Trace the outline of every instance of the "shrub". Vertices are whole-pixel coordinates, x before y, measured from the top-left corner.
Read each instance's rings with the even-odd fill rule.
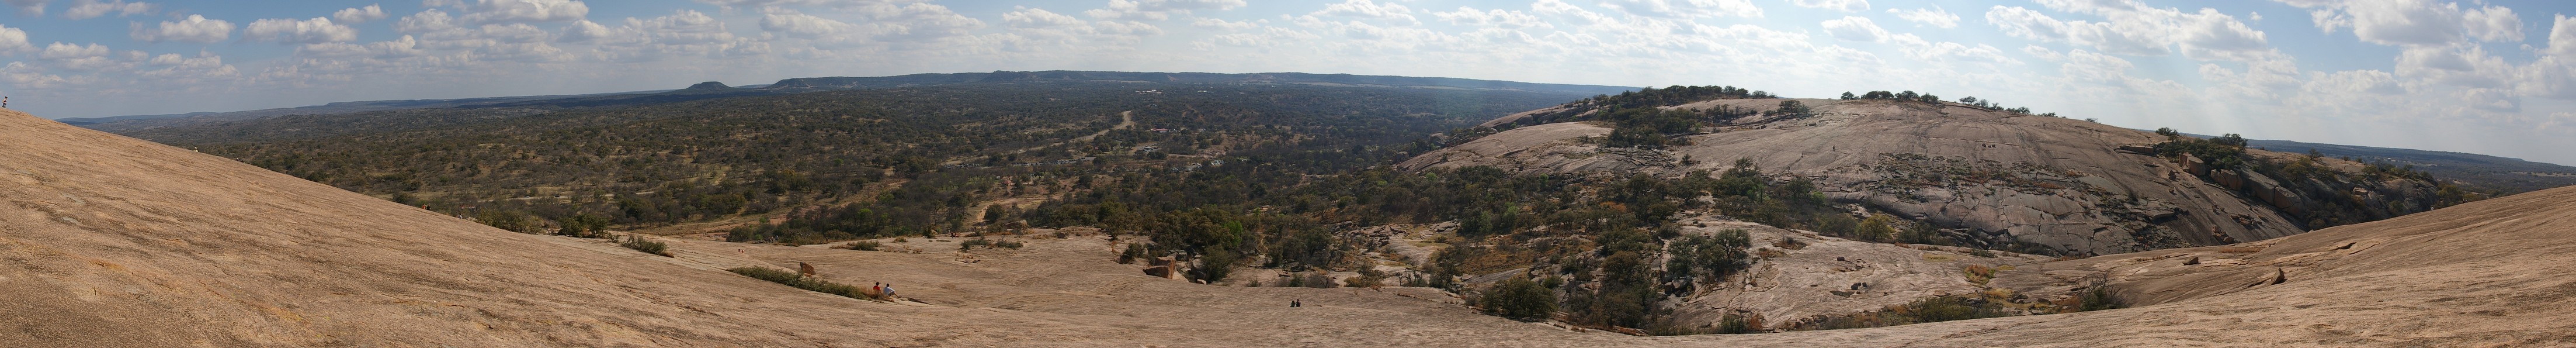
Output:
[[[649,240],[643,237],[630,235],[620,239],[618,245],[631,249],[647,253],[668,257],[674,256],[669,252],[667,243]]]
[[[1360,275],[1355,277],[1345,278],[1343,281],[1345,287],[1366,288],[1376,288],[1383,285],[1386,274],[1373,268],[1367,268],[1360,271]]]
[[[876,300],[875,296],[867,293],[866,289],[850,285],[842,284],[816,279],[806,278],[795,272],[764,267],[740,267],[727,270],[741,275],[812,291],[852,298]]]
[[[1517,276],[1489,287],[1476,302],[1487,312],[1500,316],[1525,320],[1550,318],[1556,310],[1557,302],[1553,292],[1524,276]]]
[[[1962,271],[1966,274],[1968,280],[1979,285],[1985,285],[1994,278],[1995,269],[1984,265],[1968,265]]]
[[[520,233],[535,234],[539,233],[543,225],[536,218],[522,212],[511,210],[494,210],[485,210],[477,214],[474,221],[499,229]]]
[[[847,246],[847,249],[853,250],[872,251],[879,251],[882,247],[882,243],[875,241],[858,241]]]
[[[607,219],[597,216],[584,213],[569,217],[557,222],[559,227],[556,234],[582,238],[611,238],[615,236],[606,232],[605,229],[609,223]]]
[[[1122,264],[1131,264],[1140,259],[1148,258],[1145,244],[1139,243],[1131,243],[1119,255],[1117,261]]]
[[[1765,331],[1762,315],[1756,313],[1744,315],[1725,315],[1712,333],[1721,334],[1739,334],[1760,333]]]
[[[1802,323],[1796,327],[1802,330],[1822,329],[1827,330],[1878,327],[1961,320],[2000,317],[2011,315],[1990,301],[1952,296],[1925,299],[1903,305],[1886,307],[1884,311],[1838,316]]]

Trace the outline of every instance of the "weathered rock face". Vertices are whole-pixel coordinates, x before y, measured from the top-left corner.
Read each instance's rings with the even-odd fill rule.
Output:
[[[1737,120],[1713,133],[1685,136],[1692,145],[1653,150],[1603,147],[1584,138],[1608,135],[1612,129],[1583,121],[1522,126],[1404,161],[1404,168],[1492,166],[1522,173],[1646,173],[1670,177],[1698,170],[1723,171],[1736,158],[1750,159],[1765,172],[1813,179],[1832,199],[1964,231],[1954,237],[1989,248],[2028,243],[2076,254],[2101,254],[2270,239],[2303,232],[2301,225],[2257,197],[2205,180],[2206,165],[2177,164],[2138,146],[2166,140],[2155,134],[2077,120],[1997,112],[1965,105],[1877,100],[1801,100],[1818,115],[1797,120],[1760,116]],[[1723,106],[1743,110],[1774,110],[1780,99],[1722,99],[1669,107],[1696,111]],[[1533,113],[1567,113],[1573,110],[1549,109]],[[1507,118],[1495,124],[1526,123]]]
[[[1745,272],[1720,284],[1707,285],[1673,303],[1675,314],[1684,322],[1715,324],[1728,315],[1763,317],[1769,329],[1824,317],[1881,311],[1889,307],[1941,296],[1971,295],[1987,289],[1964,271],[1971,266],[2002,270],[2051,260],[2043,256],[2007,253],[1976,253],[1966,248],[1891,244],[1849,240],[1718,217],[1700,216],[1683,219],[1684,234],[1707,234],[1730,229],[1746,230],[1755,246],[1751,252],[1772,254],[1757,260]]]

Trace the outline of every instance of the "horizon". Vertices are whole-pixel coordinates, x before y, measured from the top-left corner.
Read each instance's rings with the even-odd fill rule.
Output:
[[[2126,127],[2320,143],[2471,153],[2550,163],[2576,163],[2576,154],[2547,149],[2576,148],[2576,22],[2563,15],[2576,4],[2539,1],[1988,1],[1742,0],[1328,1],[1154,0],[1085,2],[866,0],[659,0],[609,3],[560,0],[495,0],[242,5],[194,1],[12,0],[0,33],[0,94],[13,96],[12,107],[54,119],[270,109],[353,101],[596,94],[677,88],[701,81],[758,84],[799,77],[1058,70],[1242,73],[1279,72],[1427,77],[1606,86],[1729,85],[1800,98],[1830,98],[1844,91],[1912,90],[1955,99],[1968,96]]]

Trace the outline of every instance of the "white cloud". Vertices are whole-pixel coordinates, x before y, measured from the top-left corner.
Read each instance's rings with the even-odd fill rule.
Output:
[[[2485,41],[2522,41],[2525,37],[2521,29],[2522,23],[2518,16],[2509,8],[2497,6],[2492,6],[2484,8],[2464,11],[2464,21],[2467,26],[2467,33],[2470,37]]]
[[[1244,0],[1110,0],[1105,8],[1083,11],[1085,15],[1100,19],[1125,20],[1167,20],[1172,13],[1185,14],[1201,10],[1229,10],[1247,5]]]
[[[0,0],[0,3],[4,3],[9,6],[19,9],[22,15],[31,16],[40,16],[45,12],[45,8],[51,0]]]
[[[270,41],[284,43],[298,43],[305,44],[335,42],[346,42],[356,40],[357,30],[351,27],[334,23],[328,18],[317,17],[305,20],[283,19],[263,19],[253,22],[244,28],[244,39],[250,41]]]
[[[357,24],[388,18],[390,16],[378,5],[373,4],[358,8],[348,8],[337,11],[330,17],[342,23]]]
[[[2432,0],[2355,0],[2338,2],[2313,0],[2280,0],[2290,5],[2310,9],[2316,25],[2325,32],[2332,33],[2344,28],[2350,28],[2358,38],[2366,42],[2395,46],[2429,46],[2450,45],[2471,41],[2518,41],[2524,39],[2520,19],[2510,9],[2499,6],[2489,6],[2464,10],[2456,3],[2437,3]]]
[[[472,4],[461,0],[425,0],[425,6],[445,6],[460,10],[463,14],[456,18],[467,23],[481,24],[504,23],[567,22],[584,20],[590,9],[582,1],[566,0],[473,0]]]
[[[396,59],[422,56],[428,53],[419,47],[418,42],[413,36],[407,35],[395,40],[363,44],[337,43],[326,43],[305,45],[298,48],[296,53],[298,57],[315,58],[355,58],[378,59]]]
[[[1259,28],[1267,20],[1249,21],[1229,21],[1221,19],[1209,18],[1198,18],[1192,22],[1192,26],[1202,28],[1208,28],[1230,30],[1245,30]]]
[[[76,0],[71,7],[65,10],[62,15],[64,18],[76,20],[95,18],[111,13],[115,13],[120,17],[152,13],[156,11],[158,6],[150,3],[140,2],[127,2],[120,0],[110,0],[106,2],[100,2],[96,0]]]
[[[629,28],[611,28],[592,21],[583,20],[566,25],[558,39],[563,42],[586,43],[598,42],[619,37],[635,38],[627,41],[641,42],[640,33]]]
[[[858,26],[852,24],[792,11],[781,11],[762,15],[760,25],[763,30],[780,33],[792,37],[812,39],[830,37],[856,31]]]
[[[654,38],[656,43],[669,44],[715,44],[731,42],[736,38],[726,28],[724,23],[701,12],[690,10],[680,10],[671,15],[648,20],[628,19],[629,26],[639,28]]]
[[[1082,25],[1084,21],[1070,16],[1056,13],[1042,9],[1021,7],[1015,11],[1003,14],[1004,21],[1007,25],[1017,28],[1047,28],[1068,27]],[[1222,26],[1225,21],[1218,19],[1209,19],[1201,18],[1197,23],[1207,23],[1212,20]],[[1246,23],[1247,26],[1252,24]]]
[[[2302,86],[2303,91],[2318,94],[2350,94],[2395,95],[2406,93],[2405,89],[2394,76],[2386,72],[2374,70],[2360,70],[2358,71],[2340,71],[2323,75],[2319,78],[2312,79]]]
[[[971,35],[971,31],[985,26],[984,21],[959,14],[944,6],[926,3],[914,3],[909,5],[874,7],[864,12],[876,26],[875,39],[916,42],[924,42]]]
[[[35,51],[25,31],[21,29],[0,25],[0,54],[12,54],[24,52]]]
[[[1553,25],[1529,13],[1497,9],[1480,11],[1474,8],[1462,6],[1455,11],[1449,12],[1434,12],[1433,16],[1454,25],[1481,26],[1489,26],[1507,29],[1540,28],[1553,28]]]
[[[2548,37],[2548,46],[2546,52],[2551,55],[2560,56],[2576,56],[2576,21],[2570,21],[2576,18],[2567,16],[2563,15],[2553,15],[2554,19],[2552,29]]]
[[[2185,56],[2200,60],[2224,60],[2247,61],[2267,59],[2280,53],[2270,47],[2265,33],[2253,29],[2233,16],[2207,8],[2192,13],[2170,8],[2154,8],[2134,0],[2039,0],[2042,4],[2061,11],[2102,16],[2106,21],[2097,22],[2082,20],[2062,21],[2035,10],[2019,7],[1995,6],[1987,12],[1986,19],[2010,36],[2035,40],[2093,46],[2107,53],[2140,56],[2160,56],[2175,53],[2177,45]]]
[[[899,0],[693,0],[697,2],[726,7],[761,8],[780,6],[822,6],[840,8],[880,5]]]
[[[86,45],[71,44],[56,42],[49,45],[39,54],[39,58],[47,60],[61,60],[87,58],[105,57],[112,52],[108,47],[94,43]]]
[[[1757,18],[1764,16],[1764,11],[1747,0],[1599,0],[1600,5],[1634,15],[1660,18],[1683,19],[1726,16]]]
[[[1890,9],[1886,12],[1897,15],[1899,18],[1922,25],[1947,29],[1956,27],[1960,17],[1936,6],[1928,9],[1903,10],[1895,9]]]
[[[230,33],[236,28],[235,24],[227,21],[204,18],[200,15],[190,15],[185,20],[160,22],[157,26],[148,27],[140,23],[133,23],[130,36],[137,41],[148,42],[171,42],[214,43],[230,39]]]
[[[68,70],[86,72],[96,72],[120,69],[130,64],[118,60],[112,55],[113,51],[104,45],[96,44],[81,45],[56,42],[47,46],[43,51],[39,52],[38,57],[54,67]]]
[[[1847,12],[1857,12],[1866,11],[1871,8],[1869,3],[1865,0],[1791,0],[1792,3],[1802,7],[1832,9]]]
[[[1308,15],[1317,16],[1333,16],[1359,18],[1367,18],[1383,20],[1389,23],[1400,23],[1408,25],[1420,23],[1416,17],[1411,15],[1412,9],[1391,1],[1382,4],[1367,0],[1347,0],[1341,3],[1327,4],[1325,8]]]
[[[1878,42],[1887,39],[1890,34],[1882,28],[1875,25],[1873,21],[1867,18],[1852,16],[1846,16],[1839,19],[1825,21],[1821,23],[1828,34],[1838,39],[1851,41]]]
[[[2059,53],[2052,49],[2047,48],[2034,45],[2029,45],[2022,48],[2023,53],[2048,61],[2061,61],[2065,58],[2063,54]]]
[[[437,9],[428,9],[418,13],[405,17],[396,22],[393,27],[398,32],[408,34],[421,34],[436,31],[457,28],[454,18],[445,12]]]
[[[2396,75],[2410,79],[2463,87],[2492,89],[2509,87],[2518,74],[2520,69],[2498,57],[2488,55],[2483,49],[2475,46],[2457,47],[2418,47],[2405,48],[2397,58]]]

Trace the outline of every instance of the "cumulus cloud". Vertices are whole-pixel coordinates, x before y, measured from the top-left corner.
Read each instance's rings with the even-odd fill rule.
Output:
[[[1684,19],[1726,16],[1757,18],[1764,16],[1764,11],[1747,0],[1600,0],[1599,5],[1634,15],[1663,18]]]
[[[840,21],[792,11],[782,11],[765,14],[759,23],[763,30],[780,33],[787,36],[808,39],[823,38],[856,31],[858,26]]]
[[[35,49],[31,44],[25,31],[18,28],[7,27],[6,25],[0,25],[0,54],[11,54],[32,51]]]
[[[128,65],[112,57],[113,51],[106,46],[94,43],[86,45],[71,44],[56,42],[49,45],[38,53],[38,58],[58,68],[75,71],[92,72],[103,71],[121,68]],[[139,55],[141,52],[132,52]]]
[[[657,43],[670,44],[713,44],[729,42],[736,38],[727,28],[724,23],[701,12],[690,10],[680,10],[671,15],[645,20],[629,19],[629,25],[641,29],[654,38]]]
[[[1812,8],[1820,8],[1837,10],[1845,12],[1857,12],[1866,11],[1871,8],[1869,3],[1865,0],[1791,0],[1792,3],[1798,6]]]
[[[886,4],[893,0],[693,0],[697,2],[726,7],[762,8],[778,6],[822,6],[843,8],[850,7],[879,5]]]
[[[22,15],[33,16],[41,16],[45,11],[46,6],[52,0],[0,0],[0,2],[18,9]]]
[[[105,2],[101,2],[94,0],[76,0],[71,7],[67,8],[62,14],[63,18],[77,20],[101,17],[113,12],[120,17],[134,15],[147,14],[157,11],[158,5],[142,2],[127,2],[120,0],[112,0]]]
[[[263,19],[253,22],[244,28],[244,39],[250,41],[264,41],[305,44],[356,41],[357,30],[351,27],[334,23],[328,18],[317,17],[305,20],[283,19]]]
[[[1890,9],[1886,12],[1896,15],[1901,19],[1921,25],[1947,29],[1956,27],[1960,17],[1937,6],[1929,9],[1901,10],[1897,9]]]
[[[1210,10],[1230,10],[1248,5],[1244,0],[1110,0],[1105,8],[1083,11],[1085,15],[1099,19],[1124,20],[1167,20],[1171,14],[1187,14],[1193,11]]]
[[[1852,41],[1877,42],[1885,40],[1890,36],[1888,32],[1867,18],[1852,16],[1846,16],[1839,19],[1825,21],[1821,23],[1828,34],[1838,39]]]
[[[2060,11],[2101,16],[2105,21],[2060,20],[2038,11],[2020,7],[1994,6],[1986,14],[1986,20],[2011,36],[2035,40],[2092,46],[2108,53],[2141,56],[2160,56],[2180,52],[2193,59],[2250,61],[2270,58],[2278,53],[2270,47],[2265,33],[2253,29],[2233,16],[2208,8],[2190,12],[2169,8],[2154,8],[2137,1],[2039,0],[2041,4]]]
[[[341,23],[356,24],[389,18],[389,15],[378,5],[371,4],[367,6],[358,8],[348,8],[337,11],[330,17]]]
[[[1020,28],[1056,28],[1082,25],[1084,21],[1070,16],[1056,13],[1042,9],[1021,7],[1016,10],[1003,15],[1004,22],[1011,27]],[[1210,20],[1220,24],[1215,26],[1224,26],[1225,21],[1217,19],[1201,19],[1202,24]]]
[[[231,22],[206,18],[201,15],[191,15],[184,20],[160,22],[157,26],[146,26],[140,23],[132,23],[130,37],[138,41],[147,42],[171,42],[212,43],[227,40],[236,26]]]
[[[2463,10],[2457,3],[2437,3],[2432,0],[2358,0],[2346,1],[2282,0],[2286,4],[2310,9],[2316,26],[2328,34],[2347,28],[2363,41],[2377,44],[2396,46],[2409,45],[2424,46],[2449,45],[2471,41],[2518,41],[2524,39],[2519,18],[2509,8],[2490,6]]]
[[[413,36],[407,35],[395,40],[362,44],[340,43],[325,43],[300,46],[296,52],[296,56],[310,58],[355,58],[378,59],[397,59],[427,55],[427,51],[420,48],[417,39]]]
[[[459,10],[463,14],[456,19],[473,24],[512,23],[565,22],[584,20],[590,9],[582,1],[566,0],[474,0],[470,3],[463,0],[428,0],[424,3],[430,6],[444,6]]]
[[[1411,14],[1412,10],[1402,5],[1391,1],[1384,3],[1377,3],[1370,0],[1347,0],[1341,3],[1329,4],[1323,9],[1310,14],[1314,16],[1332,16],[1379,19],[1391,23],[1416,24],[1420,22]]]
[[[1541,28],[1553,28],[1553,25],[1535,16],[1525,12],[1496,9],[1480,11],[1474,8],[1462,6],[1455,11],[1447,12],[1433,12],[1434,17],[1455,25],[1480,26],[1489,26],[1506,29]]]
[[[436,31],[457,28],[458,25],[453,17],[445,12],[437,9],[428,9],[418,13],[405,17],[396,22],[393,27],[398,32],[408,34],[421,34]]]

